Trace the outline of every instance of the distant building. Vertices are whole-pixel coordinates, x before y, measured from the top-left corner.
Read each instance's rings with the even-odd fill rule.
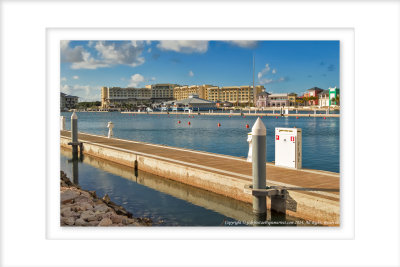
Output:
[[[64,93],[61,92],[60,95],[60,110],[63,111],[73,109],[77,106],[76,105],[78,102],[79,97],[75,96],[68,95]]]
[[[189,98],[181,100],[171,101],[169,102],[173,102],[173,110],[188,110],[197,111],[212,110],[216,109],[216,103],[205,99],[199,98],[199,96],[194,94],[195,95],[190,95]],[[166,104],[172,104],[167,102]]]
[[[254,104],[254,93],[253,86],[233,86],[221,87],[216,86],[207,88],[207,100],[216,102],[217,101],[223,102],[227,101],[235,105],[247,104],[246,105]],[[257,95],[263,91],[264,91],[264,86],[256,86],[256,93]]]
[[[151,93],[152,95],[151,89],[147,88],[139,88],[127,87],[129,88],[113,87],[110,88],[106,87],[102,87],[101,92],[102,108],[119,107],[128,104],[137,105],[146,104],[151,102]]]
[[[151,90],[151,98],[153,102],[159,102],[171,100],[174,98],[174,87],[179,86],[176,84],[171,84],[167,83],[165,84],[160,84],[146,85],[146,88],[150,88]]]
[[[128,88],[114,87],[109,88],[107,87],[102,87],[101,94],[102,108],[119,107],[128,104],[136,105],[140,105],[154,103],[159,103],[173,99],[173,88],[178,85],[174,84],[156,84],[152,85],[147,85],[143,88],[139,88],[129,87]]]
[[[323,89],[316,87],[314,87],[309,89],[304,93],[303,98],[303,99],[307,99],[306,100],[305,104],[313,106],[314,105],[318,105],[318,96],[323,90]]]
[[[207,85],[203,85],[179,86],[174,87],[173,92],[173,98],[176,100],[180,100],[189,98],[190,95],[194,95],[194,94],[199,96],[199,98],[206,99],[207,99],[207,88],[211,87],[215,87],[212,85]]]
[[[335,87],[333,88],[329,88],[329,104],[330,106],[335,105],[340,105],[340,89]]]
[[[329,91],[330,90],[324,90],[318,95],[319,101],[319,107],[328,107],[330,106]]]
[[[257,107],[285,107],[295,105],[291,103],[291,100],[289,100],[289,95],[288,93],[274,94],[270,94],[266,92],[264,92],[258,95]],[[291,97],[290,95],[290,99],[293,99],[292,95]],[[295,101],[295,96],[294,98],[294,103]]]

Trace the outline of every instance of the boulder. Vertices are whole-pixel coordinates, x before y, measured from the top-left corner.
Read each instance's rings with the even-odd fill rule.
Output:
[[[112,220],[109,218],[103,218],[98,225],[99,226],[111,226],[112,224]]]
[[[76,220],[75,223],[76,226],[85,226],[89,224],[84,220],[85,219],[80,218]]]
[[[95,213],[93,211],[89,210],[85,211],[83,211],[80,216],[80,218],[84,220],[88,220],[88,218],[96,216],[95,215]]]
[[[79,196],[79,192],[69,189],[64,191],[63,191],[60,196],[60,200],[61,204],[64,204],[73,203],[75,198]]]

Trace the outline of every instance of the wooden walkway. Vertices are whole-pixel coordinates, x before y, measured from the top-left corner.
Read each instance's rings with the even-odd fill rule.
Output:
[[[79,141],[103,145],[117,149],[121,149],[144,154],[147,156],[184,165],[217,173],[241,179],[248,180],[250,185],[252,180],[252,164],[242,158],[192,150],[153,144],[113,138],[109,139],[108,137],[83,133],[79,133]],[[299,170],[279,167],[267,162],[267,184],[280,186],[295,187],[297,192],[325,198],[332,200],[339,200],[340,174],[325,171],[301,169]],[[61,136],[66,137],[70,137],[70,131],[61,131]]]

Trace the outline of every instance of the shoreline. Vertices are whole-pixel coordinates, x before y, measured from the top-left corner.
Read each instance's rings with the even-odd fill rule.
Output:
[[[153,224],[152,220],[148,218],[134,218],[131,213],[127,211],[122,207],[111,201],[107,193],[102,199],[97,196],[95,191],[88,191],[83,189],[78,185],[74,184],[63,171],[60,171],[60,227],[77,226],[95,227],[114,226],[118,227],[135,226],[152,226]]]

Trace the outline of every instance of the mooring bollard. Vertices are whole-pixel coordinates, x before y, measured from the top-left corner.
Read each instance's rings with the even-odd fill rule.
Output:
[[[77,158],[78,154],[78,119],[75,110],[71,116],[71,128],[72,146],[72,150],[73,158]]]
[[[252,162],[252,133],[251,132],[249,133],[248,134],[247,142],[249,143],[249,149],[248,153],[247,162]]]
[[[60,118],[60,128],[63,132],[65,129],[65,124],[66,126],[65,122],[65,118],[66,117],[62,116]]]
[[[266,189],[266,128],[261,119],[259,117],[252,128],[252,163],[253,185],[253,189]],[[253,212],[258,215],[262,215],[266,214],[266,196],[253,196]]]
[[[113,130],[114,124],[110,121],[109,120],[107,127],[109,129],[108,134],[108,138],[111,138],[113,135]]]

